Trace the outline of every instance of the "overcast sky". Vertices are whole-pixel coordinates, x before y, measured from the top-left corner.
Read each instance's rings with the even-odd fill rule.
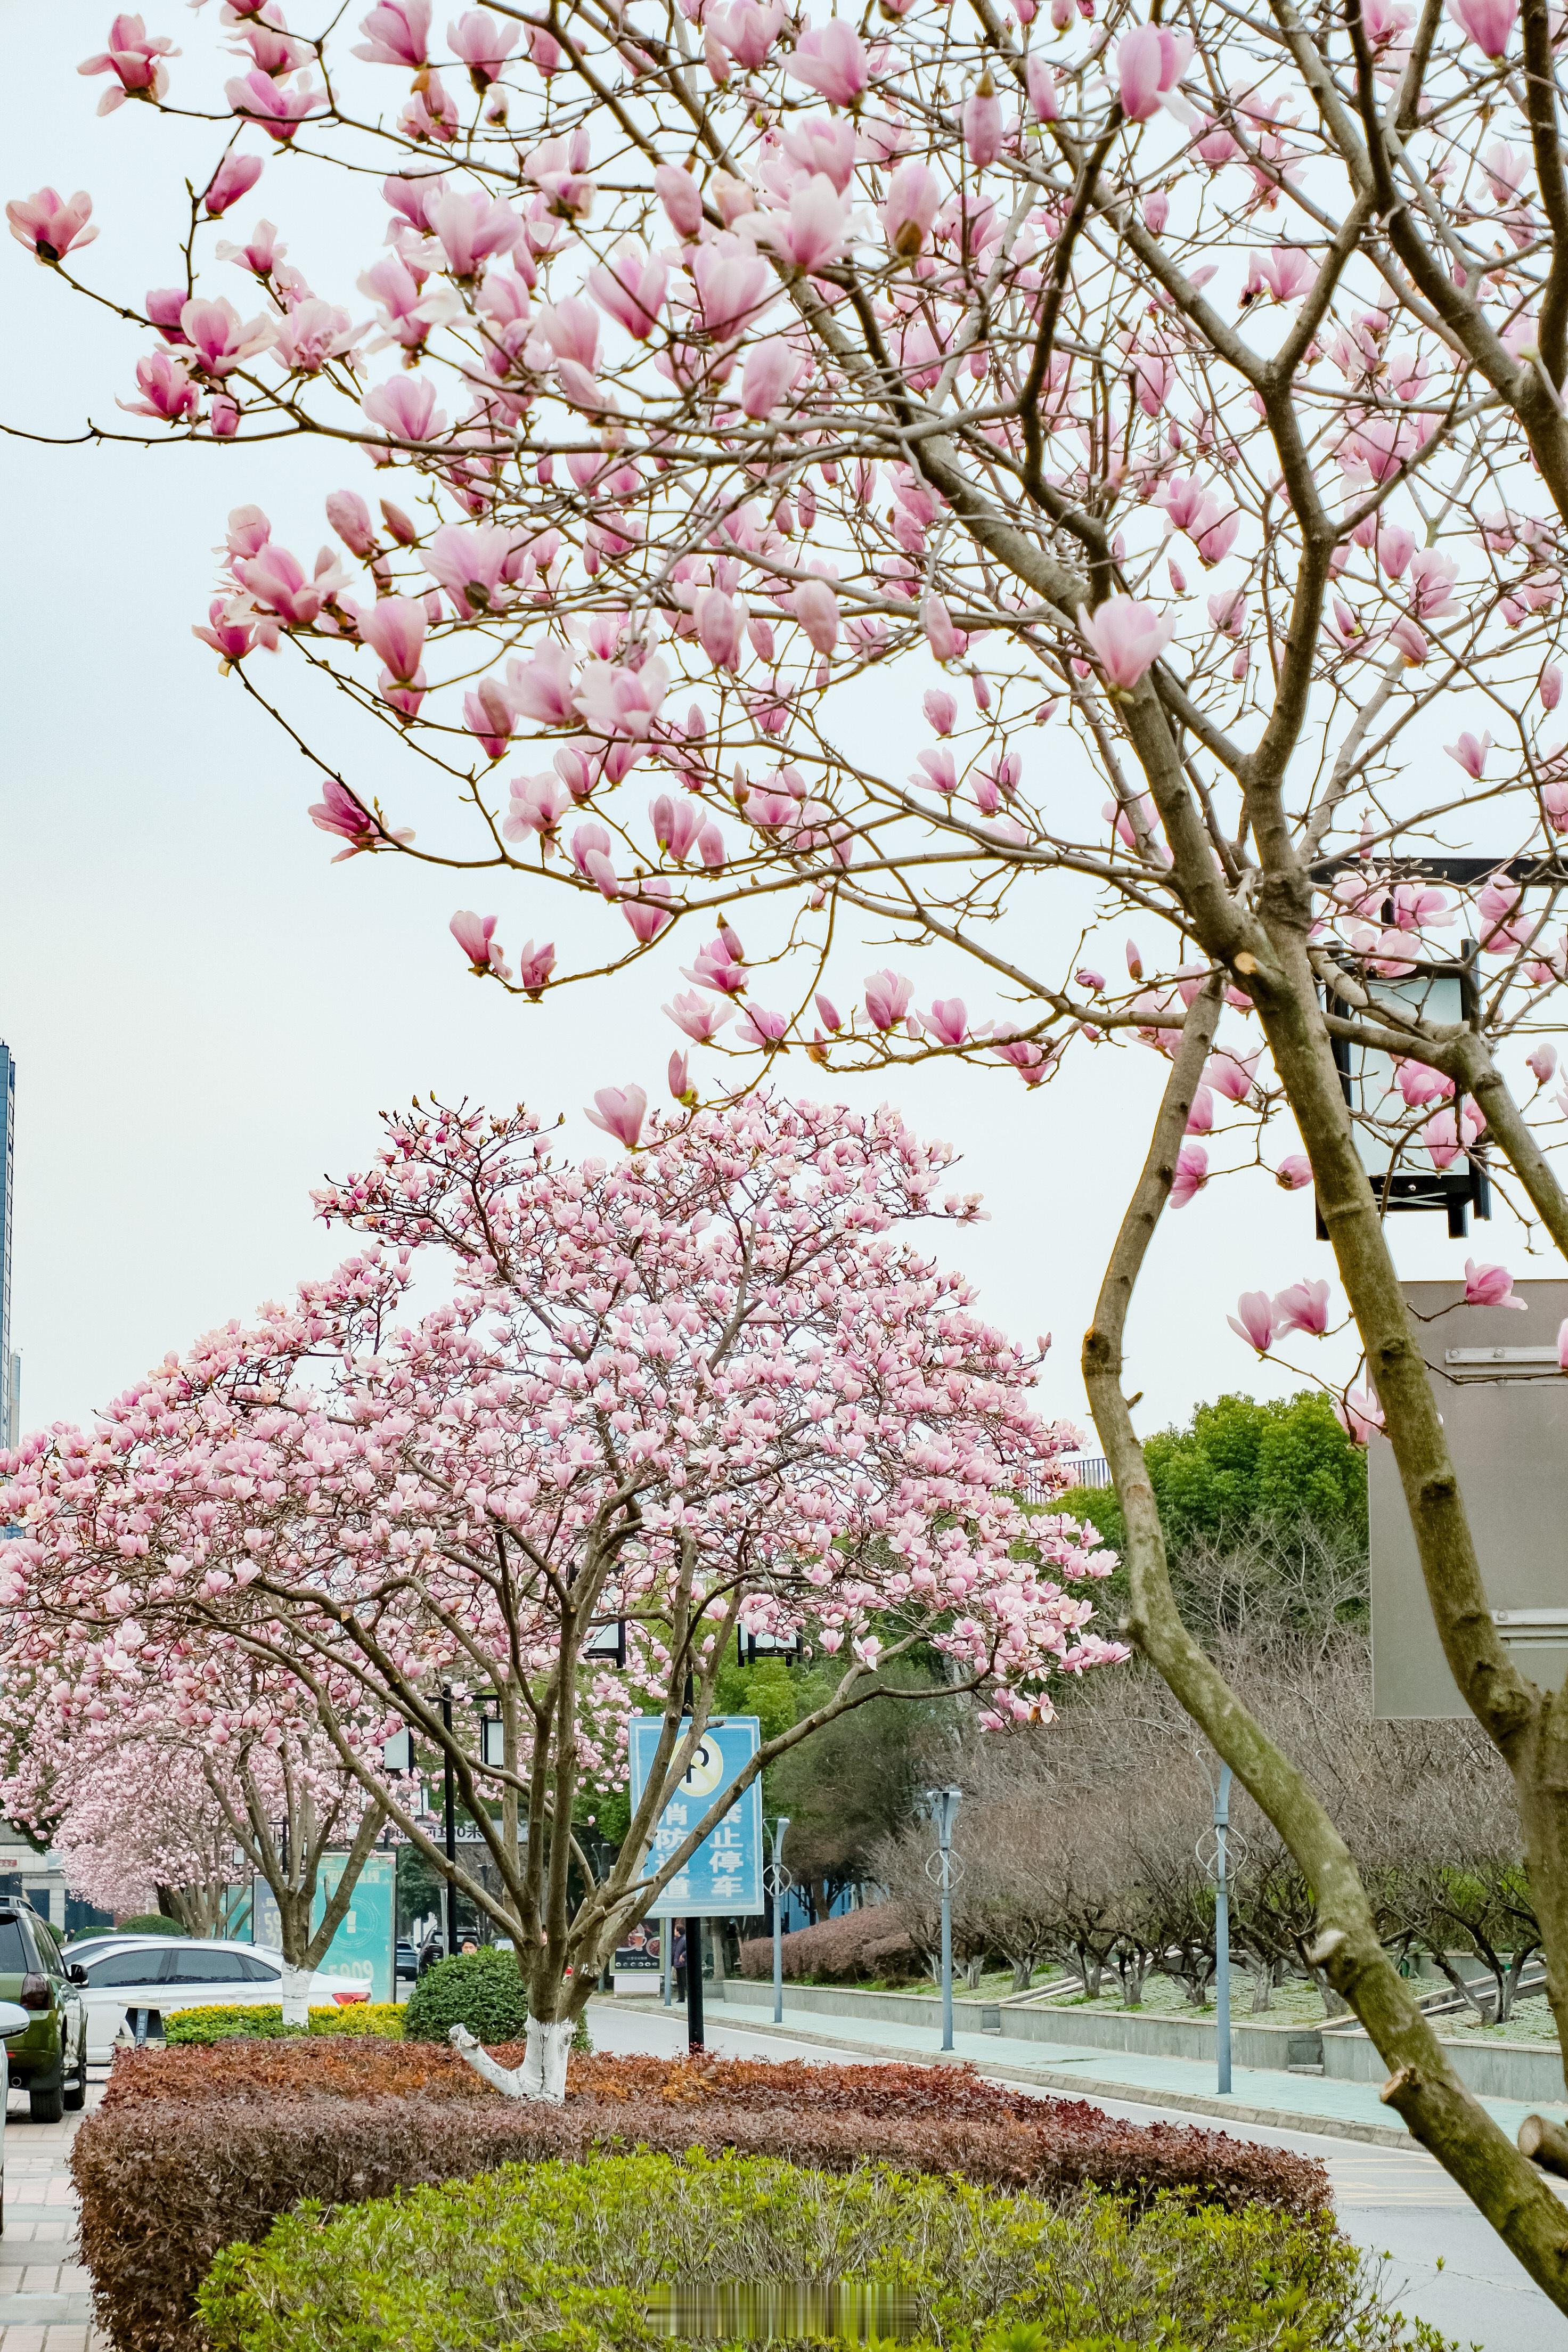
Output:
[[[657,1097],[675,1033],[658,1011],[689,945],[628,981],[527,1009],[468,978],[446,927],[458,904],[500,913],[505,943],[561,931],[560,897],[542,907],[521,879],[482,892],[393,858],[331,863],[332,845],[309,824],[310,773],[190,633],[211,595],[226,510],[254,499],[308,556],[323,535],[321,497],[340,483],[371,488],[363,461],[312,449],[56,448],[5,444],[6,733],[0,856],[0,1027],[18,1062],[14,1341],[24,1352],[23,1423],[86,1416],[158,1358],[330,1262],[335,1243],[310,1217],[310,1186],[370,1157],[379,1110],[423,1090],[566,1114],[574,1144],[589,1142],[580,1111],[595,1086],[638,1077]],[[1077,1348],[1162,1076],[1154,1055],[1137,1050],[1077,1055],[1056,1084],[1030,1095],[1012,1073],[931,1066],[857,1091],[863,1101],[890,1094],[916,1127],[957,1143],[993,1221],[947,1240],[946,1255],[973,1272],[986,1312],[1021,1337],[1055,1333],[1045,1407],[1082,1419]],[[94,286],[130,293],[173,280],[177,170],[205,173],[218,142],[173,134],[137,105],[95,121],[100,82],[77,79],[76,62],[103,43],[108,6],[3,0],[11,85],[30,94],[7,121],[7,197],[47,184],[91,191],[103,233],[80,263]],[[1165,1224],[1134,1308],[1130,1372],[1147,1429],[1230,1387],[1269,1394],[1300,1383],[1256,1365],[1225,1324],[1237,1291],[1331,1271],[1313,1235],[1311,1201],[1254,1175],[1212,1188]],[[61,435],[116,414],[146,338],[82,304],[8,240],[2,257],[10,358],[0,402],[7,421]],[[274,163],[231,225],[276,217],[319,291],[353,302],[353,275],[380,241],[379,207],[356,225]],[[1414,1276],[1458,1272],[1466,1254],[1432,1216],[1395,1220],[1401,1269]],[[216,19],[161,0],[148,22],[195,51],[216,39]],[[912,756],[909,686],[887,681],[872,719]],[[334,736],[361,786],[375,790],[378,741],[347,730]],[[926,956],[912,965],[919,1002],[974,982]],[[1483,1228],[1479,1254],[1529,1270],[1516,1234]],[[820,1099],[829,1082],[792,1059],[785,1083]],[[851,990],[882,951],[843,965]],[[1100,950],[1116,958],[1124,926],[1110,926]],[[1032,919],[1062,919],[1047,894]],[[1330,1372],[1331,1349],[1301,1360]]]

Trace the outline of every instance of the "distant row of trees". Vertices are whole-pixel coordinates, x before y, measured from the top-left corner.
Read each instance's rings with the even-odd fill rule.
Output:
[[[1146,1446],[1185,1622],[1222,1661],[1232,1685],[1310,1774],[1357,1856],[1388,1946],[1406,1963],[1424,1954],[1478,2007],[1475,1962],[1492,1979],[1487,2004],[1506,2020],[1540,1941],[1507,1771],[1474,1722],[1375,1723],[1371,1706],[1365,1462],[1319,1395],[1266,1403],[1224,1396]],[[954,1729],[951,1710],[868,1710],[769,1780],[769,1805],[793,1815],[787,1853],[796,1874],[824,1887],[858,1878],[889,1898],[862,1919],[816,1930],[792,1958],[801,1971],[886,1977],[920,1972],[938,1946],[938,1902],[927,1869],[932,1836],[914,1814],[921,1786],[956,1780],[965,1790],[955,1837],[964,1871],[954,1898],[955,1955],[973,1980],[987,1964],[1010,1966],[1018,1988],[1044,1963],[1068,1966],[1095,1992],[1112,1976],[1135,2004],[1152,1971],[1176,1977],[1194,2006],[1205,2000],[1215,1969],[1215,1894],[1198,1846],[1210,1822],[1216,1762],[1160,1680],[1134,1667],[1130,1675],[1068,1688],[1056,1724],[1000,1734]],[[1272,1828],[1239,1790],[1232,1802],[1231,1946],[1262,2011],[1287,1973],[1316,1974],[1305,1955],[1317,1927],[1314,1895]],[[1079,1489],[1063,1505],[1117,1543],[1121,1525],[1113,1492]],[[1095,1594],[1105,1631],[1115,1628],[1121,1574]]]

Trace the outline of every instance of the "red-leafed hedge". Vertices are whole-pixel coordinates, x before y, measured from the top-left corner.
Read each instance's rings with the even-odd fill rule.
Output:
[[[869,1979],[901,1983],[920,1979],[925,1972],[922,1958],[900,1905],[891,1902],[856,1909],[781,1937],[782,1973],[792,1981],[807,1978],[832,1982],[862,1982]],[[765,1979],[772,1975],[773,1943],[770,1937],[747,1939],[740,1947],[740,1966],[742,1976]]]
[[[575,2156],[590,2148],[731,2149],[839,2170],[875,2158],[911,2172],[956,2172],[977,2181],[1049,2194],[1088,2185],[1141,2195],[1177,2186],[1233,2210],[1256,2200],[1303,2213],[1328,2206],[1328,2178],[1318,2162],[1193,2127],[1127,2126],[1080,2102],[1044,2100],[984,2082],[966,2068],[604,2057],[572,2061],[567,2103],[554,2108],[506,2101],[439,2046],[301,2040],[125,2053],[117,2060],[102,2106],[80,2126],[71,2161],[82,2204],[82,2254],[92,2273],[99,2318],[119,2352],[199,2352],[195,2294],[220,2247],[238,2240],[260,2242],[276,2218],[307,2197],[335,2206],[485,2172],[503,2163]]]

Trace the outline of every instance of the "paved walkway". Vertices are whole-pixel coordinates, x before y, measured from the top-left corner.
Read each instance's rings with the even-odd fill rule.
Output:
[[[5,2134],[5,2231],[0,2239],[0,2352],[107,2352],[106,2341],[92,2328],[89,2273],[76,2262],[77,2201],[68,2169],[70,2145],[80,2116],[68,2115],[59,2125],[42,2126],[30,2123],[25,2095],[12,2094]],[[89,2106],[95,2106],[101,2095],[101,2080],[89,2084]]]

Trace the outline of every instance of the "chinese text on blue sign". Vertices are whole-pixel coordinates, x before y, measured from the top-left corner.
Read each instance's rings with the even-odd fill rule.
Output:
[[[649,1908],[652,1918],[759,1915],[764,1908],[762,1880],[763,1851],[761,1776],[756,1778]],[[760,1747],[760,1719],[752,1716],[711,1720],[694,1751],[685,1779],[656,1826],[647,1866],[650,1874],[657,1870],[708,1811],[717,1794],[737,1779]],[[660,1717],[635,1717],[630,1727],[631,1802],[634,1811],[645,1789],[663,1727]]]

